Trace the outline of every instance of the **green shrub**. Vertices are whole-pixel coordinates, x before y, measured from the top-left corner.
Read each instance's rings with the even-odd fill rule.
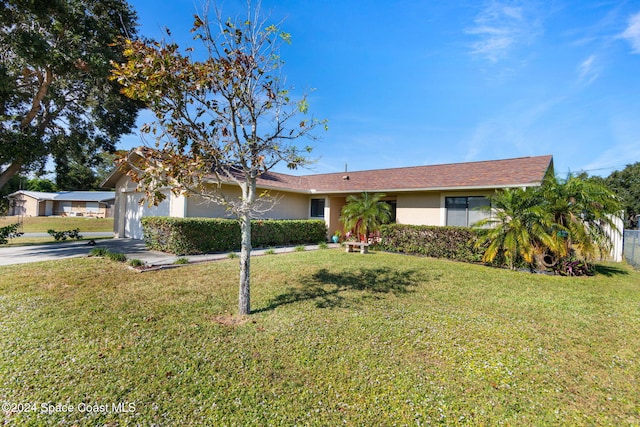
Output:
[[[65,241],[69,238],[79,240],[83,237],[79,233],[79,228],[77,228],[72,230],[58,231],[51,229],[47,231],[56,241]]]
[[[383,225],[380,231],[381,241],[375,246],[379,249],[387,251],[421,255],[467,262],[480,262],[485,248],[475,249],[474,245],[477,239],[477,235],[471,228],[459,227],[419,226],[397,224]]]
[[[94,248],[89,251],[89,256],[93,256],[104,257],[117,262],[125,262],[127,259],[125,254],[121,253],[113,252],[106,248]],[[140,265],[143,265],[142,261],[138,260],[131,260],[129,263],[130,265],[135,266],[134,263],[140,263]]]
[[[321,249],[326,249],[328,248],[328,244],[326,242],[322,241],[318,243],[318,248]]]
[[[230,259],[235,259],[239,257],[236,253],[232,252],[231,252],[226,256]]]
[[[136,267],[141,267],[145,265],[143,261],[139,259],[132,259],[128,261],[128,265],[135,268]]]
[[[180,265],[190,264],[188,258],[184,257],[179,257],[181,258],[176,259],[173,264]]]
[[[106,255],[107,258],[113,261],[118,262],[124,262],[127,260],[126,255],[122,253],[112,252],[108,251]]]
[[[275,250],[274,248],[270,248],[265,251],[266,256],[267,255],[271,255],[275,254]]]
[[[9,239],[10,239],[22,236],[24,233],[17,231],[20,226],[19,222],[14,224],[8,225],[0,228],[0,244],[7,244]]]
[[[295,249],[296,252],[300,252],[305,251],[305,246],[303,245],[298,245],[300,246],[296,246]]]
[[[235,220],[214,218],[180,218],[158,217],[143,217],[142,222],[145,241],[150,249],[183,255],[194,254],[233,251],[240,250],[241,236],[239,223]],[[314,243],[326,239],[327,230],[325,222],[321,220],[252,220],[252,246],[256,248],[264,247]]]
[[[97,248],[92,248],[89,252],[89,256],[94,256],[105,257],[110,252],[107,248],[99,247],[95,247]]]

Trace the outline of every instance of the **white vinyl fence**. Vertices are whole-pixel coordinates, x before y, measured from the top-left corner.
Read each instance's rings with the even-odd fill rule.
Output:
[[[624,230],[624,257],[628,263],[636,268],[640,268],[640,230]]]
[[[611,217],[615,225],[616,229],[606,227],[606,232],[611,239],[612,246],[611,251],[609,255],[610,260],[617,262],[621,262],[623,258],[623,233],[624,225],[621,216],[615,216]]]

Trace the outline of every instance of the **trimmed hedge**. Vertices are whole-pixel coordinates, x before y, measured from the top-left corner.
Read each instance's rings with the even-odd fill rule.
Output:
[[[461,227],[422,226],[395,224],[383,225],[380,231],[381,242],[376,246],[381,250],[411,254],[417,254],[432,257],[468,262],[481,262],[484,248],[475,249],[474,245],[477,240],[477,235],[471,228]]]
[[[240,249],[241,241],[240,225],[237,220],[214,218],[181,218],[159,217],[143,217],[141,220],[143,228],[145,242],[150,249],[182,255],[234,251]],[[263,247],[305,244],[314,244],[327,239],[327,229],[324,220],[252,220],[252,247]]]

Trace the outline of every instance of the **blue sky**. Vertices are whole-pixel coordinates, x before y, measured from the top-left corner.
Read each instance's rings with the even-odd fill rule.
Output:
[[[310,114],[329,121],[329,131],[319,131],[313,154],[320,159],[309,169],[297,173],[321,173],[354,170],[487,160],[553,154],[557,175],[581,171],[604,176],[640,160],[640,1],[471,1],[438,1],[262,0],[262,8],[275,23],[283,19],[282,29],[292,34],[292,44],[284,47],[281,53],[288,84],[301,91],[311,89]],[[189,31],[198,0],[129,0],[139,16],[140,34],[161,39],[163,26],[169,27],[176,43],[197,46]],[[221,5],[225,15],[236,16],[246,3],[241,0],[225,0]],[[140,144],[140,137],[131,134],[122,140],[120,149]],[[151,119],[148,114],[141,115],[140,124]]]

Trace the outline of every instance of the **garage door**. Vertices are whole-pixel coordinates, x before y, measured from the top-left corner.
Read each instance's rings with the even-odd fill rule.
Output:
[[[150,208],[146,202],[139,204],[144,194],[140,193],[132,192],[130,193],[126,193],[125,212],[125,236],[134,239],[143,239],[143,232],[141,222],[141,218],[145,216],[169,216],[170,208],[169,198],[167,198],[157,206],[151,206]]]

